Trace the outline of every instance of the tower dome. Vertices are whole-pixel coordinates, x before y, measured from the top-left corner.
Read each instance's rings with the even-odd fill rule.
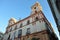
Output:
[[[16,19],[12,17],[9,21],[14,21],[12,22],[16,23]]]
[[[9,21],[8,26],[9,26],[17,22],[15,18],[11,18]]]

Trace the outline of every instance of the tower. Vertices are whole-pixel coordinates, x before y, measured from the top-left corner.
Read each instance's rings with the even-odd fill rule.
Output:
[[[9,21],[8,26],[9,26],[16,23],[16,19],[15,18],[11,18]]]
[[[31,15],[40,11],[42,11],[42,8],[38,1],[31,7],[32,11]]]

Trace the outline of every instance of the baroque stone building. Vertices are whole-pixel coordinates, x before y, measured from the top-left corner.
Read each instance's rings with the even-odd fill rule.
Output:
[[[32,10],[31,15],[24,19],[18,21],[18,22],[13,18],[10,19],[7,27],[6,30],[3,40],[57,40],[55,38],[53,29],[51,25],[44,15],[42,11],[42,9],[41,5],[37,2],[31,7]]]

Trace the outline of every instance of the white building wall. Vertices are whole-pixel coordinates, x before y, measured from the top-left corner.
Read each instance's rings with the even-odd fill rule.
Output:
[[[14,31],[17,31],[21,29],[22,29],[22,35],[26,35],[27,29],[28,28],[30,28],[31,33],[42,31],[46,29],[45,24],[44,22],[40,23],[41,22],[37,21],[35,26],[31,24],[28,25],[23,27],[16,30]],[[15,32],[10,32],[13,33]],[[17,34],[18,34],[18,33],[17,32]]]
[[[12,30],[14,30],[15,26],[16,25],[12,26]]]
[[[27,31],[27,28],[30,28],[30,32],[32,33],[39,32],[45,30],[46,30],[45,23],[46,22],[41,22],[41,24],[38,20],[35,25],[31,24],[28,25],[21,28],[19,28],[15,30],[8,33],[9,34],[5,36],[8,38],[8,37],[11,33],[11,37],[9,38],[13,38],[14,36],[14,31],[15,33],[16,31],[15,36],[18,37],[18,30],[22,29],[22,36],[25,36]],[[19,25],[19,24],[20,23],[16,24]],[[18,26],[17,25],[17,27],[18,27]]]
[[[26,20],[22,22],[23,26],[27,24],[27,20]]]
[[[37,20],[36,26],[37,32],[41,31],[46,30],[45,22],[41,22],[41,23],[38,21]]]
[[[18,23],[17,26],[18,29],[20,27],[20,23]]]

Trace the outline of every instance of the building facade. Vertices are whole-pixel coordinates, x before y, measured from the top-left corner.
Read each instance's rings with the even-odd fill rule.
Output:
[[[4,35],[1,31],[0,34],[0,40],[2,40]]]
[[[41,5],[37,2],[31,7],[32,10],[31,15],[26,18],[22,20],[19,20],[18,22],[13,18],[10,19],[7,27],[6,30],[3,40],[57,40],[55,38],[53,29],[51,25],[48,21],[44,15],[42,11],[42,9]]]
[[[57,27],[60,35],[60,0],[47,0],[51,9],[53,16],[57,25]]]

